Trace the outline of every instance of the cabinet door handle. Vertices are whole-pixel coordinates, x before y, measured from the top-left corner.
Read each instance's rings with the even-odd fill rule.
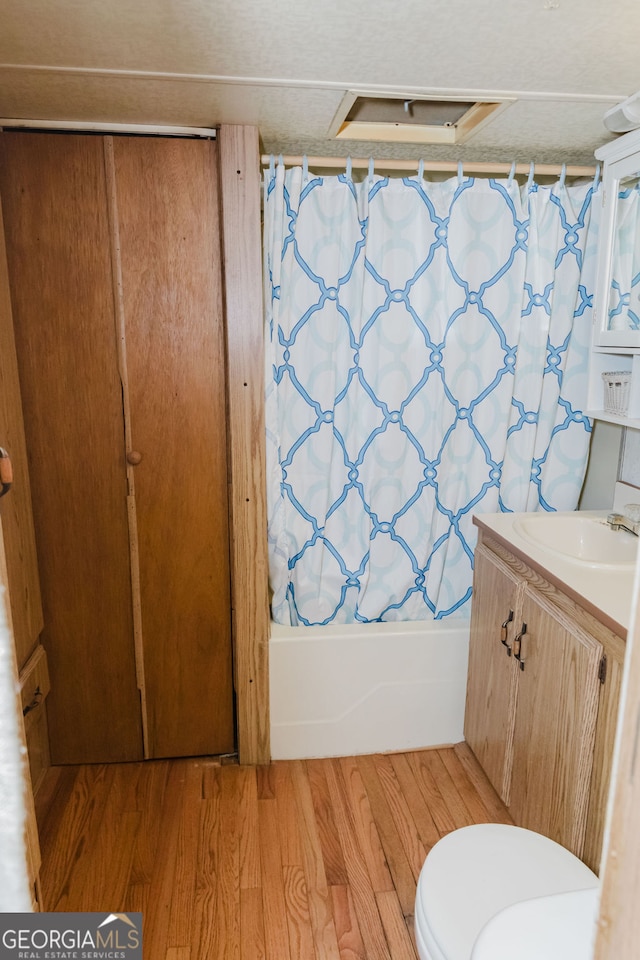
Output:
[[[514,653],[514,657],[519,663],[521,671],[524,671],[525,667],[525,660],[521,657],[522,638],[527,632],[527,624],[523,622],[521,631],[514,639],[513,643]]]
[[[508,626],[513,620],[514,615],[512,610],[510,610],[507,619],[502,623],[501,628],[501,643],[505,646],[507,650],[508,656],[511,656],[512,649],[507,640],[507,634]]]

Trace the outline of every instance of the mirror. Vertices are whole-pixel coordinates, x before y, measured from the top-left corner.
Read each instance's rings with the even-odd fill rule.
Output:
[[[614,224],[614,236],[611,267],[611,276],[607,311],[607,328],[612,331],[640,331],[640,172],[619,180],[617,187],[617,197]]]

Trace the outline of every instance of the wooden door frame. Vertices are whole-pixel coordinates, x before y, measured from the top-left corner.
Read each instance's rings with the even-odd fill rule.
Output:
[[[228,435],[232,625],[238,754],[241,764],[267,763],[270,758],[269,679],[268,647],[270,634],[268,582],[264,400],[264,360],[259,137],[257,127],[222,124],[218,130],[224,290],[227,363]]]

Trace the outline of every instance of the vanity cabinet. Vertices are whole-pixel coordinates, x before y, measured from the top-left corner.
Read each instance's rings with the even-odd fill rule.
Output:
[[[597,871],[600,856],[623,654],[623,641],[502,545],[482,532],[476,554],[464,736],[517,825],[538,831],[564,845]]]

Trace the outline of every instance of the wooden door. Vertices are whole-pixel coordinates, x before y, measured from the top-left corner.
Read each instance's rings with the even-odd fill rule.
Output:
[[[117,201],[131,442],[140,459],[135,468],[135,505],[140,566],[140,606],[149,756],[156,757],[227,753],[234,749],[231,647],[224,340],[216,147],[214,141],[120,137],[113,140],[115,191]]]
[[[128,551],[127,501],[122,400],[116,348],[109,231],[102,138],[88,136],[6,133],[0,135],[0,193],[4,214],[11,291],[44,612],[43,642],[49,658],[51,690],[47,703],[53,763],[71,763],[140,759],[142,755],[141,717],[132,640],[132,605]]]
[[[510,812],[517,824],[544,834],[581,856],[584,843],[589,787],[592,767],[599,687],[598,672],[601,655],[601,645],[528,585],[523,597],[520,629],[525,626],[520,653],[524,670],[518,669],[518,692],[514,741]]]
[[[215,142],[193,140],[9,134],[2,136],[0,189],[7,213],[8,254],[44,604],[44,642],[49,655],[52,689],[49,702],[53,762],[99,762],[141,758],[144,722],[148,757],[225,753],[235,749],[231,657],[224,342]]]
[[[494,787],[506,804],[509,800],[512,743],[516,698],[516,674],[513,657],[508,655],[514,639],[519,603],[520,581],[500,560],[481,545],[475,550],[475,560],[467,690],[464,728],[465,738]]]

